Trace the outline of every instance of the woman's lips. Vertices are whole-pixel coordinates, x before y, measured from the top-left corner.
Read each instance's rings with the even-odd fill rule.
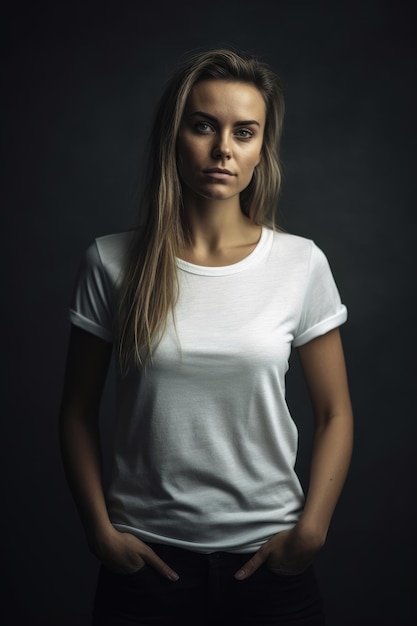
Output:
[[[229,170],[220,168],[211,168],[209,169],[203,170],[203,173],[208,175],[211,177],[219,179],[225,179],[229,177],[234,176]]]

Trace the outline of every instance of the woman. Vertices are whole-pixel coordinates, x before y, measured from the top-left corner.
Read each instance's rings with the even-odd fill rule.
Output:
[[[94,606],[94,624],[324,624],[323,610],[311,563],[323,544],[348,469],[352,443],[352,415],[339,328],[347,318],[325,256],[312,241],[275,230],[274,216],[280,185],[280,167],[277,152],[284,107],[278,80],[270,68],[256,59],[230,50],[212,50],[188,57],[166,87],[152,128],[145,223],[134,232],[99,238],[88,249],[79,275],[70,314],[72,324],[60,421],[62,453],[67,474],[90,546],[102,563]],[[294,470],[298,435],[285,401],[285,375],[292,346],[297,348],[312,402],[315,420],[310,482],[306,499]],[[105,497],[102,486],[98,426],[99,405],[114,345],[117,365],[117,423],[112,480]]]

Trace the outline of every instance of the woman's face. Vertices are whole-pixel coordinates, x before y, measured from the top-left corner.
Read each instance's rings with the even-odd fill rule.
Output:
[[[222,200],[239,199],[239,194],[250,184],[255,167],[260,163],[266,114],[265,103],[260,91],[254,86],[246,83],[217,80],[205,80],[193,86],[187,101],[180,127],[177,146],[179,176],[183,184],[184,197],[187,198],[187,192],[207,199]]]

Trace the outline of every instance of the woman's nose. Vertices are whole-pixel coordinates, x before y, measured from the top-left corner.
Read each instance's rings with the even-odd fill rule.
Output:
[[[213,157],[217,159],[222,158],[230,159],[232,154],[230,145],[229,140],[225,137],[218,137],[218,141],[215,145],[213,149]]]

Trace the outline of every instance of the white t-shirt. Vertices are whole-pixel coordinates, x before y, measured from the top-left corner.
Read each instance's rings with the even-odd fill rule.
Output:
[[[126,378],[117,377],[117,427],[112,478],[107,497],[110,518],[117,529],[133,533],[144,541],[168,544],[200,552],[218,551],[247,552],[256,550],[275,533],[293,526],[302,512],[304,496],[294,469],[297,450],[297,429],[285,402],[285,375],[292,346],[300,346],[342,324],[347,317],[325,256],[311,240],[288,234],[274,232],[264,226],[258,245],[250,255],[240,262],[225,267],[202,267],[177,259],[180,291],[175,311],[175,326],[169,318],[167,330],[153,357],[153,364],[145,371],[132,370]],[[108,341],[113,341],[115,308],[125,252],[131,235],[124,233],[98,238],[88,249],[79,275],[70,311],[72,323]]]

